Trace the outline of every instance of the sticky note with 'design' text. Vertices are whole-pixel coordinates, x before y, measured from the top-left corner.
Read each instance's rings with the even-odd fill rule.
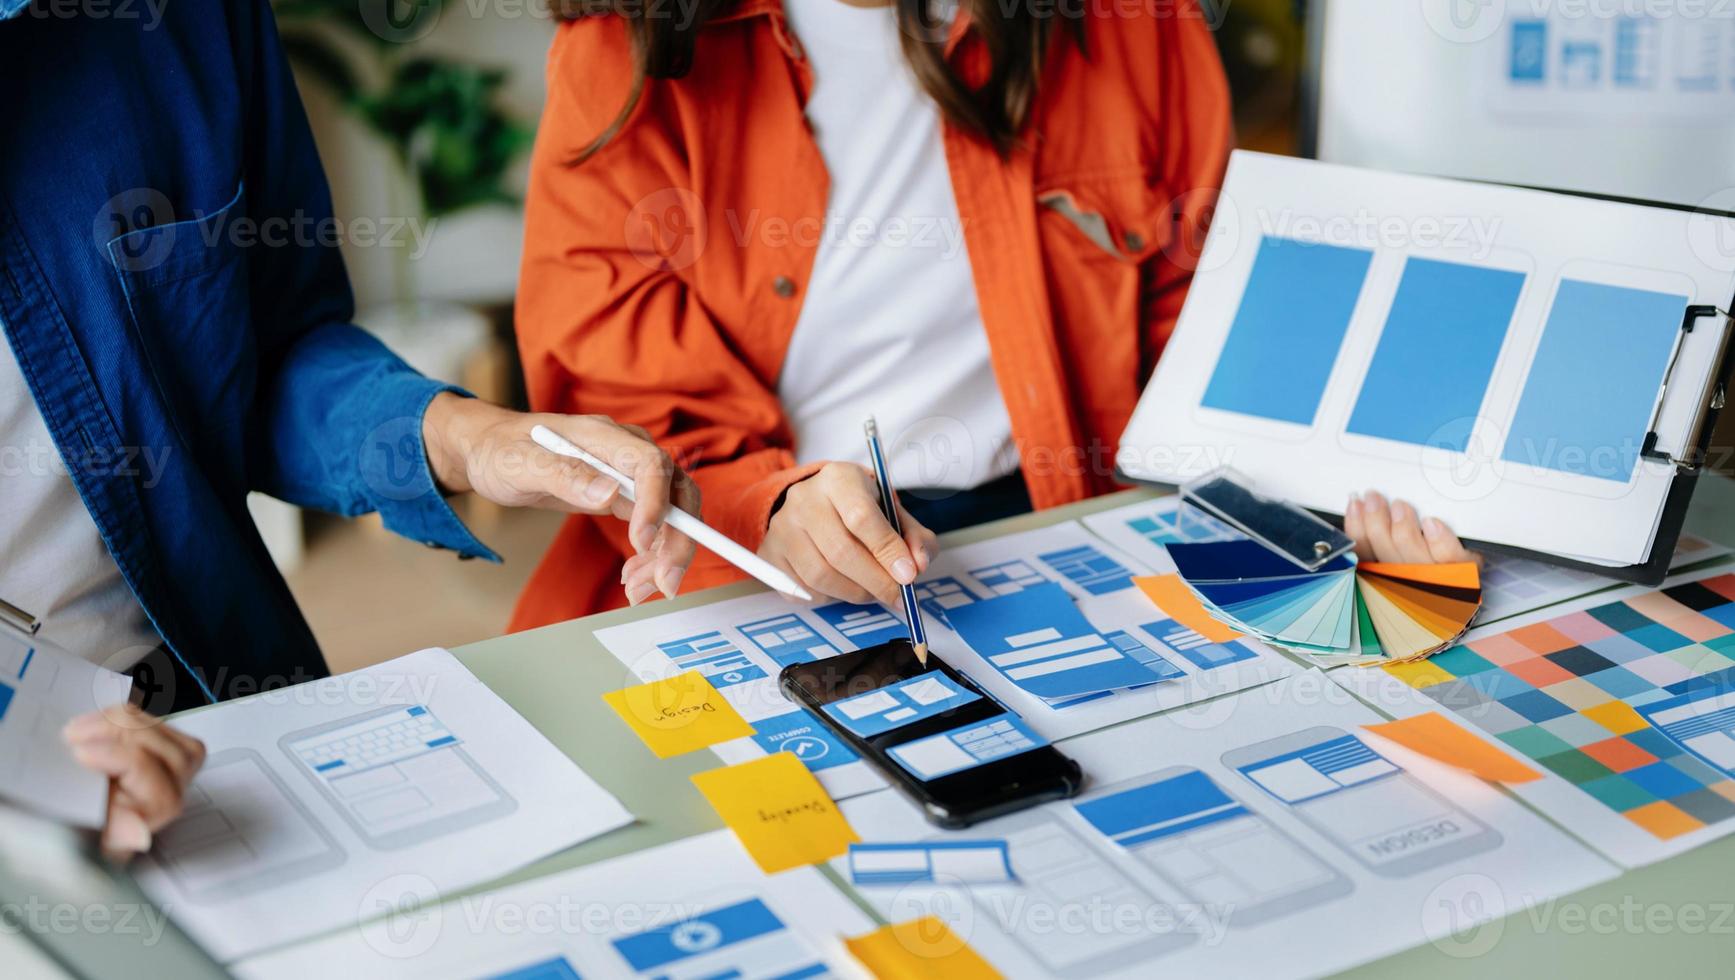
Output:
[[[702,674],[691,671],[676,676],[603,694],[603,698],[658,758],[667,758],[734,739],[753,735],[755,731]]]
[[[793,753],[775,752],[763,758],[694,775],[690,778],[762,869],[768,873],[819,863],[846,853],[849,845],[860,839],[812,773]]]

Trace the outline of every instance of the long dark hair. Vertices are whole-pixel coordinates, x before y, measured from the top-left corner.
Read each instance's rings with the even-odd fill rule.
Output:
[[[1030,117],[1057,22],[1066,24],[1081,52],[1085,47],[1082,19],[1056,9],[1039,11],[1023,0],[962,0],[959,13],[970,17],[970,30],[985,44],[990,70],[984,83],[974,86],[958,75],[944,57],[949,22],[935,15],[932,0],[892,0],[904,55],[921,87],[933,98],[949,122],[990,142],[1003,157],[1010,154]],[[710,21],[729,11],[738,0],[694,0],[693,16],[680,18],[648,14],[657,7],[639,0],[561,0],[554,5],[562,20],[613,14],[624,19],[634,52],[634,76],[627,102],[608,127],[577,158],[581,162],[611,142],[637,107],[649,79],[683,78],[693,67],[698,32]]]

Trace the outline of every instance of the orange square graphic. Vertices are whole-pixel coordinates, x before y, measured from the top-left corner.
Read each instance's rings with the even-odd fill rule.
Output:
[[[1576,675],[1551,661],[1538,657],[1506,665],[1504,670],[1540,689],[1564,682],[1578,679]]]
[[[1550,623],[1541,623],[1513,630],[1507,634],[1537,654],[1549,654],[1577,645],[1577,641],[1556,629]]]
[[[1625,812],[1625,816],[1660,839],[1669,840],[1703,827],[1703,823],[1667,801],[1658,801]]]
[[[1581,751],[1616,772],[1625,772],[1657,761],[1656,757],[1624,738],[1616,737],[1580,747]]]
[[[1504,666],[1522,660],[1531,659],[1539,655],[1535,651],[1517,641],[1507,634],[1500,634],[1466,644],[1471,650],[1490,662]]]

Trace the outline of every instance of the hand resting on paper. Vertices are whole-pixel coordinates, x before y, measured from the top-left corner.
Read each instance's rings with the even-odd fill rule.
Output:
[[[1360,560],[1412,564],[1480,561],[1479,557],[1467,549],[1449,527],[1436,518],[1420,519],[1413,506],[1403,501],[1388,502],[1380,493],[1369,491],[1362,494],[1352,494],[1345,509],[1344,530],[1355,542],[1355,551]]]
[[[62,733],[78,764],[109,776],[110,784],[107,820],[101,836],[102,851],[110,860],[123,863],[135,854],[149,850],[155,832],[180,815],[187,788],[207,757],[203,743],[129,704],[80,716],[68,724]]]

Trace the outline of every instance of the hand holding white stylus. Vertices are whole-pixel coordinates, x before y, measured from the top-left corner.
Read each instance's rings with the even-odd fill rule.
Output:
[[[671,506],[666,518],[668,525],[778,592],[803,600],[811,600],[813,596],[786,574],[736,542],[710,527],[690,513]],[[622,495],[630,500],[635,498],[634,480],[543,425],[537,425],[531,431],[531,437],[541,447],[559,455],[579,460],[620,485]]]

